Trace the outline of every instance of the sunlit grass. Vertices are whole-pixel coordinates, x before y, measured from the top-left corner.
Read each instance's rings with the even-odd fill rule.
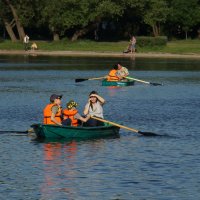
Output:
[[[83,51],[104,52],[122,52],[126,49],[128,45],[128,41],[108,42],[99,42],[87,40],[79,40],[75,42],[73,42],[66,40],[67,41],[63,40],[58,42],[40,41],[34,41],[37,43],[39,50],[52,51]],[[172,41],[168,42],[166,46],[162,47],[138,47],[137,45],[137,52],[142,53],[146,53],[150,52],[155,53],[164,53],[185,54],[189,54],[193,53],[200,54],[200,40],[195,39],[197,40],[180,40]],[[22,42],[15,42],[15,43],[8,40],[6,40],[0,43],[0,49],[3,50],[23,50],[24,46]],[[33,41],[31,41],[30,46],[31,44]]]

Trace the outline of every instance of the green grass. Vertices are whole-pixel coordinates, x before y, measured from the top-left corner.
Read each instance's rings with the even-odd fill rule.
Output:
[[[128,45],[128,41],[110,42],[98,42],[87,40],[81,40],[74,42],[66,41],[62,40],[64,41],[55,42],[43,41],[36,41],[36,42],[38,46],[39,50],[52,51],[84,51],[105,52],[121,52],[126,49]],[[188,54],[193,53],[200,54],[200,40],[195,39],[197,40],[181,40],[171,41],[167,43],[167,46],[161,47],[137,47],[138,52],[141,53],[146,53],[150,52],[157,53],[165,53],[184,54]],[[22,42],[18,42],[14,43],[8,40],[7,40],[0,43],[0,49],[3,50],[22,50],[24,49],[23,44]],[[30,43],[33,42],[32,40]]]

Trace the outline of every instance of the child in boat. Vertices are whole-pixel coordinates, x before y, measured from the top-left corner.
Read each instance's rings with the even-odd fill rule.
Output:
[[[118,75],[117,76],[118,66],[116,65],[115,64],[112,70],[111,69],[107,77],[107,81],[119,81],[120,79]]]
[[[81,122],[87,122],[90,117],[90,115],[87,115],[85,118],[83,117],[79,114],[77,109],[76,108],[78,104],[73,100],[71,100],[66,104],[66,108],[62,110],[62,114],[63,118],[62,125],[73,126],[77,126],[81,124]]]

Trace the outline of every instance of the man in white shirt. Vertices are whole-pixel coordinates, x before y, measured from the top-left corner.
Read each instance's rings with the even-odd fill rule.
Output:
[[[28,35],[25,35],[24,39],[23,43],[24,41],[24,47],[25,51],[27,51],[29,47],[28,48],[29,43],[29,39]]]

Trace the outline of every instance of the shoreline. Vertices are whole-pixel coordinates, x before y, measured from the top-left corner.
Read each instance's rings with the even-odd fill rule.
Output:
[[[148,53],[139,53],[129,54],[125,54],[121,52],[104,52],[84,51],[54,51],[30,50],[26,51],[22,50],[0,50],[0,55],[30,55],[35,56],[39,55],[48,56],[76,56],[95,57],[111,57],[138,58],[173,58],[192,59],[200,59],[200,54],[193,54],[195,53],[187,54],[182,54],[162,53],[156,53],[152,52]]]

